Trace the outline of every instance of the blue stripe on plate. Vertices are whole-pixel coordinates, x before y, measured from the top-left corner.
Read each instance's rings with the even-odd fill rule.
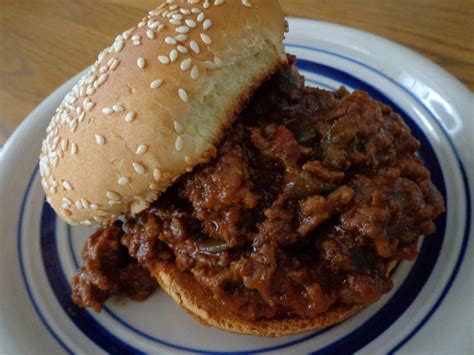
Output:
[[[52,336],[58,343],[67,353],[72,354],[71,350],[56,333],[46,320],[34,297],[33,296],[27,280],[24,266],[23,262],[22,251],[22,227],[26,203],[33,182],[39,168],[37,164],[32,175],[29,180],[23,198],[21,206],[20,211],[17,229],[17,243],[18,259],[21,272],[21,276],[24,284],[26,288],[28,296],[38,316],[48,331]]]
[[[141,354],[144,353],[124,342],[113,334],[94,319],[88,312],[84,312],[77,307],[71,300],[71,287],[61,266],[58,251],[56,244],[56,215],[53,209],[45,201],[43,207],[48,206],[42,209],[40,234],[41,250],[44,265],[48,280],[62,308],[77,327],[83,331],[87,329],[86,335],[95,344],[109,353],[132,353]]]

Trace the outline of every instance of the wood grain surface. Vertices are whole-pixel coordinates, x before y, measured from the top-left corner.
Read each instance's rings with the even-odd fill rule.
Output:
[[[44,98],[66,80],[93,62],[100,50],[111,44],[116,34],[136,24],[146,11],[162,1],[152,0],[0,0],[0,145],[2,145],[17,126]],[[474,0],[297,0],[279,0],[289,16],[307,17],[344,24],[380,35],[412,48],[442,66],[470,88],[474,90]]]

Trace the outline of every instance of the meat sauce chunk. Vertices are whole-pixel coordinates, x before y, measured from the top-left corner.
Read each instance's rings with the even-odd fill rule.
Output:
[[[116,222],[107,228],[100,229],[89,238],[83,249],[82,256],[84,264],[72,280],[72,298],[75,304],[81,307],[90,307],[96,311],[100,311],[104,302],[112,295],[122,295],[138,301],[146,299],[156,288],[156,282],[149,273],[147,268],[128,255],[127,250],[120,242],[123,235],[121,222]]]

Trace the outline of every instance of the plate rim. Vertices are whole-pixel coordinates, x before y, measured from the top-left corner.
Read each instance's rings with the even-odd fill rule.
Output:
[[[68,80],[55,90],[34,109],[7,140],[0,152],[0,157],[3,161],[8,159],[9,152],[13,150],[18,141],[17,137],[24,131],[28,131],[28,125],[30,125],[33,118],[48,105],[51,100],[60,93],[66,91],[71,86],[71,82],[76,81],[78,77],[84,73],[89,68],[86,68]],[[416,56],[424,61],[438,67],[435,69],[450,76],[452,81],[456,82],[466,90],[470,92],[466,86],[451,74],[435,63],[412,50],[388,39],[374,34],[343,25],[335,24],[323,21],[298,18],[289,18],[295,21],[300,21],[317,22],[317,23],[330,25],[342,28],[346,30],[359,32],[365,36],[370,35],[396,46],[401,47],[409,51],[412,56]],[[469,176],[466,176],[465,180],[467,189],[470,189],[470,183]],[[463,160],[459,156],[459,164],[463,166]],[[446,135],[449,141],[452,137],[446,131]],[[453,150],[457,153],[457,147],[453,145]],[[467,219],[469,222],[469,213],[467,213]],[[467,166],[470,161],[466,161]],[[442,127],[443,133],[445,129]],[[3,186],[3,181],[0,185]],[[469,237],[469,232],[466,233]]]

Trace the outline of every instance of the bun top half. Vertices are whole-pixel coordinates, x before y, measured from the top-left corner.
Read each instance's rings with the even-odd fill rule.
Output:
[[[169,0],[156,9],[151,11],[138,25],[117,36],[113,45],[100,53],[96,62],[67,95],[49,124],[40,155],[40,173],[48,201],[59,215],[69,223],[90,225],[95,222],[108,222],[123,214],[135,214],[143,210],[180,176],[212,158],[225,129],[229,126],[255,89],[267,78],[287,62],[282,42],[286,25],[281,6],[275,0]]]

